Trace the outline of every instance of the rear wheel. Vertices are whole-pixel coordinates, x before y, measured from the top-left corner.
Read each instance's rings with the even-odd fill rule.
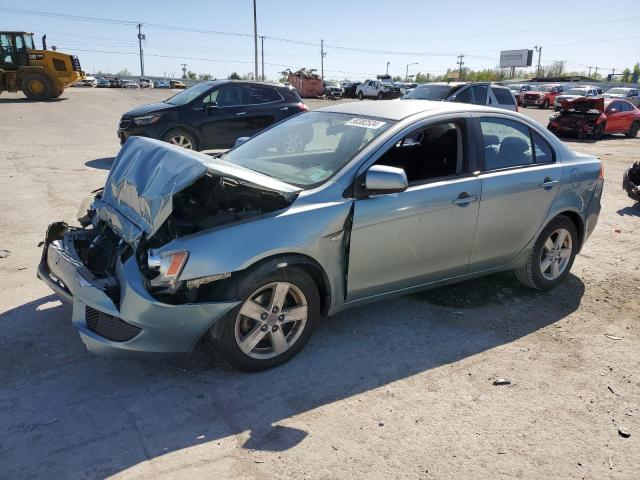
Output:
[[[36,73],[25,75],[22,81],[23,92],[30,100],[47,100],[51,98],[52,88],[50,80],[44,75]]]
[[[58,91],[51,95],[51,98],[59,98],[62,94],[64,91],[64,89],[63,89],[58,90]]]
[[[576,228],[573,222],[567,217],[560,215],[551,221],[543,230],[537,240],[526,264],[514,271],[517,278],[523,284],[535,289],[546,290],[553,288],[564,280],[569,273],[576,255],[578,244],[578,237]]]
[[[197,150],[197,142],[192,134],[184,130],[177,129],[169,132],[164,136],[162,140],[168,143],[187,149]]]
[[[358,94],[358,96],[359,100],[363,100],[364,96],[362,91],[361,90]]]
[[[605,131],[605,127],[606,127],[605,123],[602,123],[595,126],[592,133],[592,138],[598,140],[596,139],[601,139]]]
[[[382,92],[379,92],[377,96],[378,101],[379,100],[381,100],[385,97],[384,96]]]
[[[287,268],[278,270],[260,278],[259,273],[244,276],[233,285],[233,290],[237,292],[243,302],[220,320],[211,333],[214,349],[223,359],[236,368],[247,371],[259,371],[275,367],[289,360],[299,352],[309,339],[318,320],[320,312],[320,301],[317,288],[313,280],[303,271],[296,268]]]
[[[629,132],[625,134],[628,137],[632,138],[637,136],[639,131],[640,131],[640,122],[638,121],[634,121],[631,126]]]
[[[541,107],[543,109],[548,109],[549,107],[549,103],[548,99],[545,99]]]

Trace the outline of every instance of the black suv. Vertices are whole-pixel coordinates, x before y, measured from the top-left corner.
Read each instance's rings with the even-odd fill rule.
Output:
[[[221,80],[199,83],[162,102],[143,106],[126,113],[121,118],[117,134],[122,145],[129,136],[144,136],[163,140],[190,149],[201,150],[232,147],[238,138],[251,136],[279,121],[308,109],[294,88],[278,84]]]

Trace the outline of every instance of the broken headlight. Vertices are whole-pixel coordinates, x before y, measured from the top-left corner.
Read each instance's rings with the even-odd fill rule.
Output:
[[[150,270],[158,272],[158,275],[151,280],[151,286],[170,286],[175,287],[179,279],[179,277],[188,259],[188,251],[175,251],[159,253],[158,251],[153,249],[148,251],[147,256],[147,265]]]

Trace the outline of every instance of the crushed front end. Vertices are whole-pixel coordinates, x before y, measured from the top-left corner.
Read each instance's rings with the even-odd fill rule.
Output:
[[[59,221],[50,225],[45,238],[38,276],[64,300],[73,305],[72,320],[89,350],[100,355],[126,357],[152,353],[188,353],[212,326],[239,303],[234,297],[210,295],[232,274],[228,272],[208,272],[205,277],[192,278],[183,271],[189,259],[189,251],[172,251],[165,246],[177,238],[236,222],[246,222],[261,215],[287,207],[296,196],[293,187],[278,184],[253,172],[157,141],[136,137],[128,140],[113,165],[104,187],[83,203],[78,216],[79,228]]]
[[[606,119],[604,112],[604,100],[601,98],[580,98],[573,100],[561,100],[561,108],[559,112],[551,115],[547,128],[555,134],[574,134],[581,138],[589,136],[596,136],[602,133],[601,129]]]

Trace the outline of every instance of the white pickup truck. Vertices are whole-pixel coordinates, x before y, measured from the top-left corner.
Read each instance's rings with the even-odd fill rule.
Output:
[[[400,88],[391,83],[378,80],[367,80],[359,85],[356,90],[356,96],[361,100],[366,97],[371,98],[384,99],[393,98],[397,98],[401,96]]]

